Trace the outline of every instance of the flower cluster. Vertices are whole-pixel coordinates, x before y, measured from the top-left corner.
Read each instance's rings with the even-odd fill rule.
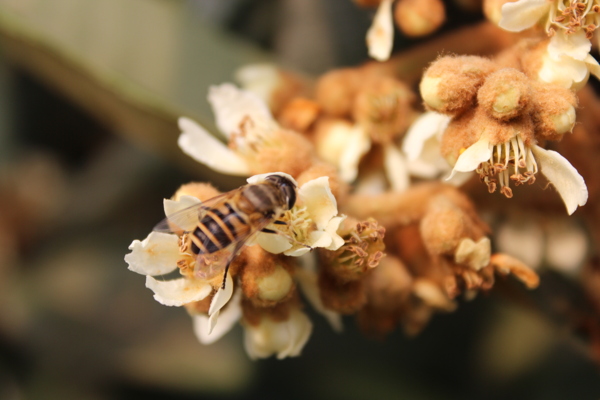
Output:
[[[420,332],[435,313],[455,311],[461,300],[492,290],[499,277],[511,275],[531,290],[539,285],[539,277],[525,261],[536,267],[542,258],[521,250],[532,240],[519,240],[519,232],[506,223],[497,242],[490,227],[479,215],[481,186],[457,188],[477,174],[490,193],[497,191],[511,199],[515,187],[541,182],[540,173],[556,188],[570,215],[588,200],[588,189],[582,177],[563,155],[544,147],[575,135],[579,102],[577,92],[591,73],[598,75],[597,64],[588,52],[599,14],[597,1],[562,1],[521,0],[503,5],[496,23],[515,32],[543,21],[550,38],[529,38],[510,44],[492,59],[475,56],[444,56],[430,63],[418,85],[425,110],[419,107],[419,97],[394,69],[370,65],[332,70],[312,80],[267,65],[243,67],[237,75],[245,90],[228,83],[211,87],[208,95],[221,139],[190,119],[181,117],[179,144],[183,152],[218,172],[247,177],[248,188],[278,176],[294,185],[293,200],[275,211],[242,240],[237,240],[233,221],[221,220],[213,199],[237,199],[243,188],[224,194],[205,182],[183,185],[172,198],[164,202],[167,229],[154,230],[143,241],[134,240],[125,259],[132,271],[143,274],[157,301],[167,306],[183,306],[192,317],[195,333],[202,344],[215,342],[239,322],[244,330],[246,352],[253,358],[298,356],[312,333],[312,323],[302,308],[306,301],[338,331],[342,328],[341,315],[354,315],[365,333],[381,337],[400,325],[409,335]],[[385,0],[359,0],[359,5],[379,7],[367,39],[371,55],[380,61],[388,58],[392,49],[393,21],[408,35],[428,34],[445,20],[442,2],[403,0]],[[566,268],[585,262],[586,242],[574,224],[562,224],[569,227],[569,236],[547,229],[548,242],[527,247],[540,253],[549,246],[547,259]],[[209,239],[213,243],[230,241],[233,245],[201,250],[196,241],[198,228],[207,236],[217,228],[229,238]],[[581,248],[575,261],[566,259],[551,240],[574,243]],[[201,226],[199,217],[216,214],[214,227]],[[190,225],[180,222],[181,214],[195,209]],[[238,214],[249,212],[247,206],[228,204]]]
[[[596,0],[517,0],[519,1],[503,4],[501,11],[501,19],[497,22],[500,27],[509,31],[518,32],[533,27],[538,24],[542,25],[550,38],[540,43],[538,50],[536,71],[539,79],[546,82],[559,84],[564,87],[576,89],[580,88],[586,83],[590,73],[600,79],[600,65],[590,54],[592,40],[595,31],[600,24],[600,3]]]
[[[476,171],[491,193],[497,189],[508,198],[514,196],[510,185],[533,184],[540,170],[559,192],[570,214],[587,201],[587,188],[582,178],[566,159],[556,152],[544,149],[538,145],[548,140],[561,140],[564,134],[571,131],[575,123],[576,98],[570,90],[530,79],[523,73],[513,68],[502,68],[497,64],[487,59],[471,56],[454,57],[448,56],[439,59],[431,65],[425,73],[420,85],[421,93],[425,103],[430,109],[452,117],[442,137],[442,154],[454,166],[453,173],[458,172]]]

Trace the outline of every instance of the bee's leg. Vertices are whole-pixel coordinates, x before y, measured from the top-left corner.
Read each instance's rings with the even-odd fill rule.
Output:
[[[264,233],[275,234],[283,234],[281,233],[271,229],[265,228],[264,228],[260,231]]]
[[[278,220],[276,220],[272,223],[279,225],[286,225],[288,224],[284,221]]]

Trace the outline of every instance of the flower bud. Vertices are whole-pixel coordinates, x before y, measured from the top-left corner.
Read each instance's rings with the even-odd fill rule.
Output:
[[[564,133],[571,132],[574,126],[576,119],[575,107],[577,106],[577,99],[574,93],[570,90],[554,85],[537,82],[534,85],[534,90],[535,112],[533,117],[536,127],[536,135],[548,140],[560,140]]]
[[[316,99],[325,114],[335,117],[343,117],[348,116],[351,112],[355,96],[361,84],[362,75],[360,71],[356,69],[346,68],[331,71],[321,76],[316,85]]]
[[[439,0],[399,0],[395,8],[394,17],[397,26],[406,36],[418,37],[427,35],[432,33],[440,27],[445,22],[445,10],[443,2]]]
[[[510,68],[504,68],[489,75],[479,90],[477,96],[479,107],[483,107],[489,116],[501,121],[507,121],[521,114],[523,110],[530,102],[530,88],[527,76],[518,70]]]
[[[497,68],[490,60],[481,57],[471,56],[446,56],[435,61],[426,71],[420,83],[420,92],[425,103],[430,109],[450,115],[458,115],[474,105],[477,91],[483,83],[486,76]]]

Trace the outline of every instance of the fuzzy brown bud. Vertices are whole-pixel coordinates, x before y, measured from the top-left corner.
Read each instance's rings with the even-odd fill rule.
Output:
[[[477,96],[479,107],[483,108],[489,116],[501,121],[507,121],[520,115],[527,106],[530,106],[531,98],[529,80],[526,75],[516,69],[508,68],[504,68],[489,75],[478,91]]]
[[[435,61],[426,71],[420,83],[420,89],[421,95],[426,105],[433,110],[450,115],[455,115],[463,112],[474,105],[477,91],[484,81],[486,76],[497,69],[493,62],[485,58],[473,56],[446,56]]]
[[[437,30],[444,22],[446,17],[444,3],[440,0],[401,0],[397,2],[394,13],[394,20],[399,29],[407,36],[418,37],[428,35]]]

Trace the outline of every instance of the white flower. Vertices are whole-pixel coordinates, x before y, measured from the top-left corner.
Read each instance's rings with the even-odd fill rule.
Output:
[[[328,124],[323,129],[317,139],[316,148],[318,155],[324,160],[336,166],[340,174],[340,178],[346,182],[350,183],[354,181],[358,174],[358,166],[361,159],[371,148],[371,140],[369,136],[361,126],[357,124],[352,124],[344,120],[335,120]]]
[[[318,155],[324,160],[336,165],[340,174],[340,178],[346,182],[351,183],[357,178],[360,159],[372,148],[372,141],[365,129],[358,124],[352,124],[344,120],[328,121],[327,125],[323,127],[318,136],[316,147]],[[389,185],[393,191],[401,192],[407,189],[410,184],[407,163],[403,154],[399,151],[394,143],[383,144],[384,168]]]
[[[520,0],[515,2],[507,3],[502,6],[502,17],[498,25],[506,30],[518,32],[531,27],[545,18],[545,30],[552,37],[542,60],[542,66],[538,74],[540,80],[576,90],[582,87],[586,83],[590,73],[600,79],[600,67],[595,59],[589,53],[591,49],[590,39],[600,20],[598,12],[600,4],[597,0],[583,0],[571,3],[560,0],[549,1],[545,0]]]
[[[343,245],[344,241],[337,233],[337,229],[345,217],[338,215],[337,202],[330,189],[328,177],[321,177],[305,183],[298,189],[298,199],[294,207],[286,212],[279,220],[286,222],[286,225],[270,224],[268,228],[279,232],[280,234],[259,233],[256,239],[257,243],[266,250],[275,254],[281,253],[291,256],[299,256],[309,252],[312,248],[321,247],[330,250],[336,250]],[[249,184],[263,175],[259,175],[248,179]]]
[[[231,84],[210,87],[208,99],[213,109],[217,126],[229,142],[229,148],[203,128],[190,119],[183,117],[179,119],[179,126],[182,132],[178,141],[180,148],[187,154],[199,162],[219,172],[232,175],[247,176],[251,174],[251,168],[249,163],[261,149],[261,146],[270,145],[273,133],[278,127],[267,106],[258,96],[251,92],[238,89]]]
[[[386,61],[390,56],[393,45],[394,29],[393,25],[392,8],[393,0],[382,0],[379,6],[370,29],[368,30],[366,39],[369,53],[369,55],[379,61]]]
[[[263,315],[258,325],[254,326],[248,323],[244,324],[245,332],[245,347],[247,352],[252,359],[269,357],[275,353],[278,359],[298,356],[309,338],[312,331],[312,324],[306,315],[297,308],[291,308],[288,320],[282,321],[274,321],[269,317]]]
[[[458,158],[449,179],[457,172],[466,172],[475,170],[486,184],[490,192],[495,191],[498,184],[500,185],[500,192],[508,197],[512,197],[512,191],[509,186],[511,179],[517,185],[535,182],[535,176],[539,170],[557,190],[567,209],[568,214],[572,214],[578,207],[587,203],[588,193],[586,185],[582,177],[577,171],[565,158],[555,151],[546,150],[536,145],[526,146],[519,134],[513,137],[510,141],[493,145],[486,136],[482,135],[480,139],[464,151]]]
[[[402,147],[402,151],[406,154],[409,173],[413,176],[424,179],[435,179],[448,174],[452,168],[448,163],[441,155],[441,138],[448,125],[451,118],[443,114],[430,111],[419,116],[411,126],[403,140]],[[454,175],[450,183],[454,185],[459,186],[473,175],[470,173],[462,173]]]
[[[179,278],[168,280],[155,279],[153,276],[166,274],[177,269],[179,261],[189,257],[189,254],[183,254],[180,249],[178,236],[170,233],[152,232],[141,242],[135,239],[129,248],[132,252],[125,256],[125,260],[128,264],[131,271],[146,275],[146,286],[154,292],[154,298],[163,305],[172,306],[180,306],[193,302],[203,300],[212,293],[213,287],[206,281],[193,276],[183,276]],[[212,299],[207,319],[207,329],[208,335],[215,328],[220,311],[228,302],[232,296],[234,284],[229,273],[226,278],[226,285],[225,289],[220,288]],[[178,201],[164,200],[165,213],[167,217],[201,201],[191,196],[182,196]]]
[[[600,65],[589,53],[592,46],[582,30],[570,35],[566,35],[562,32],[558,32],[553,36],[548,45],[547,51],[542,57],[542,65],[538,73],[539,79],[545,82],[554,83],[564,87],[576,90],[582,87],[588,80],[590,73],[600,79]]]

